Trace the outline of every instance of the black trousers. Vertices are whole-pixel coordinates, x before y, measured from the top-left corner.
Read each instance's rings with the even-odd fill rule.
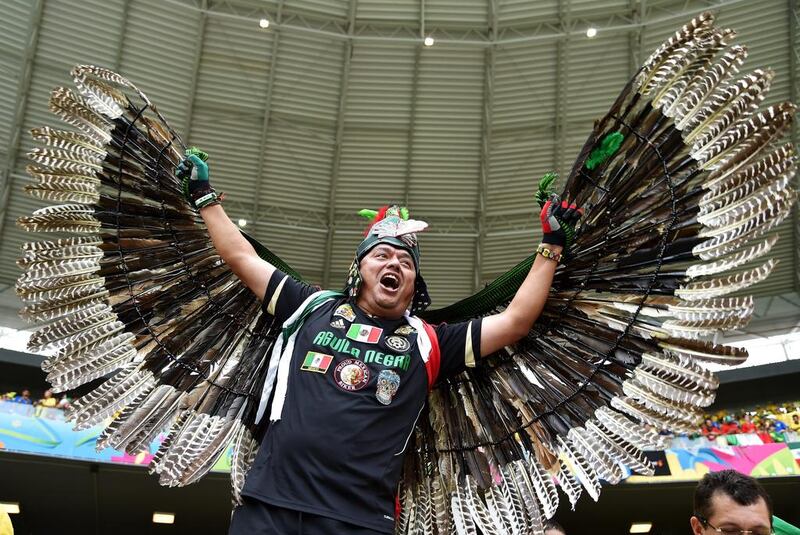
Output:
[[[249,497],[242,496],[243,505],[234,508],[228,535],[384,535],[384,533],[326,517],[298,511],[277,507]]]

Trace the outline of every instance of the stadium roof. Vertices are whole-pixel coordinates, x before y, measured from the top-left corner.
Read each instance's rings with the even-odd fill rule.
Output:
[[[20,244],[32,238],[15,226],[15,220],[42,205],[23,193],[30,128],[57,122],[46,108],[50,89],[69,84],[68,70],[76,63],[93,63],[120,71],[145,91],[186,139],[210,152],[213,183],[227,194],[226,211],[309,279],[334,288],[342,283],[363,225],[354,212],[392,201],[409,204],[415,217],[430,221],[432,229],[422,236],[423,268],[436,308],[472,293],[527,255],[538,241],[533,194],[538,178],[551,169],[567,173],[595,118],[600,117],[638,66],[663,39],[699,11],[713,8],[720,22],[736,29],[751,51],[746,67],[771,66],[778,74],[767,103],[797,98],[796,70],[798,39],[796,2],[636,0],[278,0],[3,0],[0,28],[0,156],[3,186],[0,202],[0,304],[15,309],[13,291]],[[798,320],[798,211],[777,230],[783,235],[773,254],[781,260],[773,275],[754,292],[773,299],[760,303],[761,310],[780,308],[790,324]],[[595,38],[586,37],[589,27],[598,29]]]

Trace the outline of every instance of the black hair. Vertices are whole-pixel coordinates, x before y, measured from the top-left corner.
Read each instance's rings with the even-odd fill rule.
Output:
[[[695,515],[705,521],[713,515],[711,501],[715,492],[721,492],[727,495],[737,503],[746,506],[756,503],[759,499],[763,499],[766,503],[770,519],[770,524],[772,523],[773,507],[770,497],[765,490],[754,478],[731,469],[707,473],[696,487],[694,495],[694,507]]]
[[[552,529],[557,530],[566,535],[566,532],[563,527],[554,520],[550,519],[545,522],[544,526],[544,530],[550,530]]]

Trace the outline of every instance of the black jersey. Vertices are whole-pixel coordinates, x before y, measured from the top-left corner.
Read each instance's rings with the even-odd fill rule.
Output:
[[[417,419],[426,402],[428,383],[427,371],[417,346],[417,334],[404,318],[393,320],[371,317],[358,308],[353,299],[341,298],[326,303],[310,314],[298,332],[291,360],[286,396],[280,420],[270,424],[244,486],[243,494],[277,506],[324,516],[387,533],[393,533],[395,496],[405,450]],[[469,322],[435,327],[441,354],[439,378],[460,372],[479,354],[480,319]],[[270,281],[263,306],[281,322],[289,317],[314,290],[277,271]]]

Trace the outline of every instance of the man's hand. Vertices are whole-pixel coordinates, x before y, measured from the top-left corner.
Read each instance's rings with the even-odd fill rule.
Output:
[[[209,179],[208,154],[196,148],[192,148],[186,151],[186,157],[176,169],[176,176],[181,179],[183,192],[190,204],[198,210],[205,223],[215,249],[237,277],[256,294],[259,299],[263,299],[266,291],[267,284],[275,269],[272,265],[260,258],[252,246],[242,235],[238,228],[225,213],[220,203],[221,198],[210,185]]]
[[[541,313],[547,300],[555,271],[558,264],[543,255],[537,254],[530,271],[506,309],[499,313],[484,318],[481,329],[481,342],[480,347],[481,355],[485,356],[514,343],[527,334]],[[543,206],[540,216],[544,233],[543,242],[550,245],[552,252],[559,254],[574,241],[574,226],[583,213],[576,205],[561,201],[558,195],[550,194]],[[555,175],[548,177],[549,182],[540,183],[541,200],[545,198],[547,187]]]
[[[561,246],[566,249],[571,245],[574,240],[575,230],[575,225],[580,218],[583,211],[575,203],[569,204],[565,201],[561,201],[558,195],[554,193],[549,196],[540,213],[540,219],[542,224],[543,234],[542,242],[548,244]]]
[[[188,179],[192,181],[200,181],[209,182],[209,171],[207,163],[200,159],[197,155],[189,154],[179,165],[177,169],[178,176],[183,179]]]
[[[219,198],[210,183],[209,179],[208,154],[194,147],[186,150],[186,158],[183,159],[176,170],[176,176],[181,179],[182,189],[185,197],[190,203],[194,207],[198,209],[213,203],[217,202]]]

